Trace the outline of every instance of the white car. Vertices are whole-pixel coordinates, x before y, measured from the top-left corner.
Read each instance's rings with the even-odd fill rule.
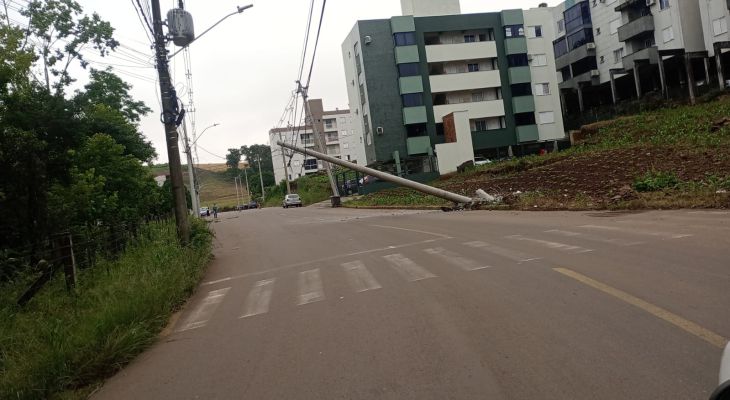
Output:
[[[199,212],[199,216],[203,217],[205,216],[209,216],[210,211],[208,207],[201,207]]]
[[[300,196],[297,194],[287,194],[284,199],[282,205],[283,208],[296,207],[302,207],[302,202]]]
[[[479,166],[488,164],[492,163],[490,162],[492,161],[482,156],[475,156],[474,159],[474,165]]]

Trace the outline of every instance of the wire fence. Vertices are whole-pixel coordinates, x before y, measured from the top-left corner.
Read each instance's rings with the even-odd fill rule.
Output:
[[[167,218],[154,218],[137,224],[128,224],[75,226],[66,231],[53,234],[44,239],[20,248],[8,249],[0,249],[0,283],[9,281],[18,276],[29,274],[37,278],[18,300],[18,305],[24,305],[58,272],[63,270],[67,288],[71,291],[77,284],[77,271],[95,267],[102,260],[113,260],[119,257],[134,240],[140,239],[149,234],[150,230],[144,228],[151,224],[172,226]]]

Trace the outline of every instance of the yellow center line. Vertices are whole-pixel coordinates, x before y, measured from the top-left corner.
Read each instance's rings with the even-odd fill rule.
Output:
[[[554,268],[553,270],[612,296],[616,298],[641,309],[693,335],[706,341],[714,346],[723,349],[728,341],[727,339],[695,323],[685,319],[660,307],[654,305],[620,290],[607,285],[581,274],[566,268]]]

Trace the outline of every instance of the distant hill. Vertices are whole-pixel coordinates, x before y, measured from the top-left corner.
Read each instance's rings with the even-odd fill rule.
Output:
[[[198,164],[196,167],[199,181],[201,185],[200,190],[201,206],[211,206],[216,203],[219,206],[235,206],[237,197],[234,180],[225,174],[227,168],[226,164]],[[169,168],[167,164],[161,164],[150,167],[152,174],[156,176],[169,173]],[[188,187],[189,182],[187,164],[182,166],[185,187]],[[245,179],[244,181],[244,187],[239,189],[245,198],[241,201],[247,201],[248,199],[245,189]]]

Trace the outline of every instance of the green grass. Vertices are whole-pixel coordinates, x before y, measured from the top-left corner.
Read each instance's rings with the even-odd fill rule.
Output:
[[[76,294],[69,294],[66,290],[60,273],[23,308],[18,308],[14,303],[17,296],[27,287],[27,282],[15,282],[0,288],[0,399],[83,398],[93,386],[117,371],[155,341],[173,311],[180,307],[196,286],[210,255],[211,235],[204,223],[194,222],[192,245],[184,249],[176,244],[174,222],[147,224],[138,238],[117,261],[101,261],[93,268],[80,272]]]
[[[373,206],[377,207],[390,206],[417,207],[422,207],[445,206],[452,204],[445,200],[410,189],[402,188],[394,188],[363,196],[357,199],[343,203],[347,207],[366,207]]]
[[[330,199],[331,194],[330,184],[326,174],[317,174],[302,177],[291,183],[293,193],[299,194],[305,207],[306,206]],[[281,206],[286,190],[286,186],[283,182],[273,190],[269,189],[267,193],[267,200],[264,207],[276,207]]]

